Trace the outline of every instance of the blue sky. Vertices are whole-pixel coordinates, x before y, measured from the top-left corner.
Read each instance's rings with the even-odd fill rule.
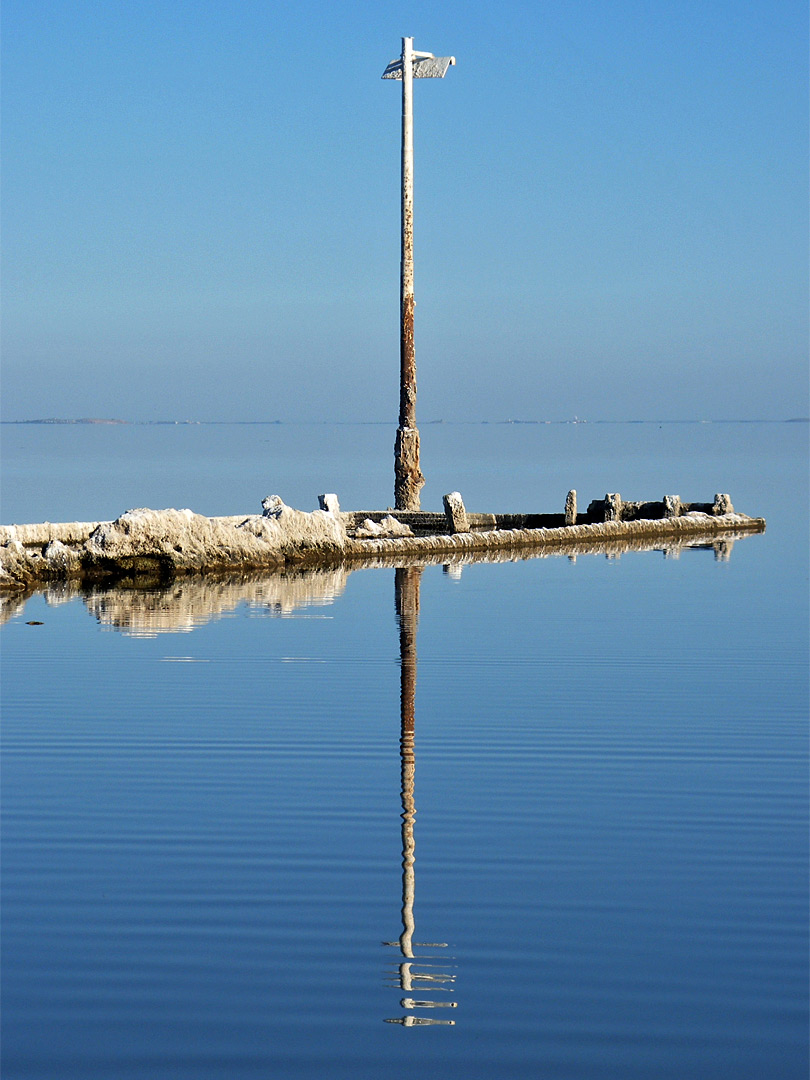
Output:
[[[417,48],[458,58],[446,78],[415,84],[416,348],[419,380],[418,419],[785,418],[807,414],[807,18],[804,0],[649,0],[458,3],[272,2],[4,0],[3,418],[106,416],[132,419],[397,421],[400,84],[379,80],[407,33]]]

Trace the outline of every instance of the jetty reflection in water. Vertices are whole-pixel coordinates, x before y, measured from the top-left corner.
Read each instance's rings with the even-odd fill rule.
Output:
[[[214,620],[231,616],[241,606],[247,607],[250,614],[258,616],[291,617],[305,612],[310,617],[331,617],[312,613],[308,609],[329,606],[344,593],[348,572],[345,568],[313,569],[284,572],[182,577],[167,585],[138,588],[100,585],[86,586],[73,582],[59,583],[37,590],[51,607],[80,599],[103,628],[115,630],[131,637],[152,638],[164,633],[188,633]],[[20,613],[31,593],[3,596],[3,622]]]
[[[150,584],[139,587],[97,584],[90,585],[75,581],[61,582],[0,594],[0,625],[21,614],[30,596],[42,595],[50,607],[80,599],[102,626],[135,637],[154,637],[162,633],[187,633],[215,619],[231,616],[241,604],[257,616],[300,617],[305,610],[308,617],[319,617],[306,609],[328,606],[344,593],[349,575],[354,571],[369,568],[422,567],[442,564],[451,576],[459,576],[464,565],[550,559],[565,556],[574,561],[581,555],[615,558],[629,552],[660,551],[666,559],[678,559],[684,550],[711,550],[716,561],[729,561],[736,540],[749,538],[753,532],[728,532],[721,535],[694,535],[674,544],[671,540],[642,538],[575,542],[547,550],[529,549],[508,549],[477,553],[398,556],[393,560],[384,556],[352,560],[336,566],[268,572],[231,573],[181,577],[165,585]]]

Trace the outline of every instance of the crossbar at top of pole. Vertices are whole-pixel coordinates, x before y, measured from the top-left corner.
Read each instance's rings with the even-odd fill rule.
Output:
[[[419,434],[416,424],[416,372],[414,338],[413,184],[413,78],[443,77],[448,67],[456,62],[454,57],[435,57],[431,54],[413,51],[413,38],[403,37],[401,57],[389,63],[382,78],[402,80],[401,226],[400,305],[400,388],[399,421],[395,446],[395,509],[415,511],[420,509],[420,493],[425,481],[420,469],[419,450]]]

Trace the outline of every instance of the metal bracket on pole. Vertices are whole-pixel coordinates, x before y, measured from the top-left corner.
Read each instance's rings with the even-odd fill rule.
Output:
[[[448,68],[456,64],[455,57],[436,57],[431,53],[412,51],[412,68],[413,78],[444,77]],[[402,79],[403,62],[401,57],[389,63],[381,78],[398,80]]]

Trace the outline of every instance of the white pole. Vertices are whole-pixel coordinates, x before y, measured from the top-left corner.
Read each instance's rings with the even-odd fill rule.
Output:
[[[402,142],[401,165],[402,196],[401,215],[402,234],[401,243],[401,297],[403,308],[413,297],[414,276],[413,271],[413,75],[412,38],[402,38]]]
[[[419,436],[415,419],[416,379],[414,336],[413,190],[413,38],[404,37],[402,41],[402,129],[401,284],[400,399],[399,422],[395,450],[395,505],[397,509],[420,510],[419,492],[425,483],[419,465]]]

